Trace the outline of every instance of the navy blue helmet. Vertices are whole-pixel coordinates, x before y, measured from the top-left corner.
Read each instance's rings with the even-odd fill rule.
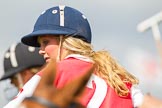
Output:
[[[58,35],[71,36],[82,39],[83,40],[89,43],[91,43],[91,29],[89,23],[87,19],[82,13],[75,9],[67,6],[57,6],[49,9],[42,13],[38,18],[35,24],[33,32],[23,37],[22,38],[21,40],[24,44],[32,46],[39,47],[39,45],[37,41],[38,36],[49,34],[47,35]]]

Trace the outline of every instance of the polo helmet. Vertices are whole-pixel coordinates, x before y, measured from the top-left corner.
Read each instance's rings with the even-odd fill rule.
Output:
[[[38,18],[34,26],[33,32],[23,37],[22,38],[21,40],[24,44],[32,46],[39,47],[39,43],[37,41],[38,36],[45,35],[56,35],[71,36],[82,39],[84,41],[91,43],[91,30],[90,25],[86,17],[79,11],[73,8],[66,6],[56,6],[51,8],[50,8],[43,12]]]
[[[45,62],[45,61],[42,55],[39,54],[39,50],[38,48],[25,45],[22,43],[14,43],[16,44],[12,44],[4,54],[3,60],[4,74],[1,78],[0,80],[3,80],[11,77],[24,70],[25,69],[34,67],[38,67],[42,66]]]

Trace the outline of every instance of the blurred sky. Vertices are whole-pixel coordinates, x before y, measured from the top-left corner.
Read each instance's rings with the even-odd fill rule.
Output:
[[[88,19],[90,23],[92,31],[93,38],[92,39],[92,43],[94,46],[95,50],[104,49],[108,50],[117,61],[122,65],[130,72],[135,75],[140,79],[140,87],[144,93],[150,92],[159,98],[162,98],[161,92],[162,88],[162,84],[160,84],[160,79],[162,75],[161,70],[159,66],[159,56],[156,49],[155,42],[152,35],[152,31],[150,29],[142,34],[137,31],[137,24],[143,21],[160,12],[162,8],[161,3],[162,5],[162,0],[1,0],[0,7],[0,51],[1,51],[0,55],[1,59],[5,50],[14,42],[20,41],[21,37],[31,32],[34,24],[37,18],[40,14],[44,10],[57,5],[61,4],[70,6],[75,8],[81,11]],[[1,82],[0,85],[1,88],[0,93],[1,94],[0,99],[0,106],[3,106],[6,102],[4,94],[3,95],[4,86],[6,86],[6,82]],[[0,67],[1,70],[0,75],[2,75],[3,73],[2,61]]]

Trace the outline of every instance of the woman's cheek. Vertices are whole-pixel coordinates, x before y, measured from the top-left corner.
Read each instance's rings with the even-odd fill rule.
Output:
[[[58,52],[57,49],[58,48],[50,47],[46,50],[48,50],[47,53],[50,57],[51,58],[57,59],[56,58]]]

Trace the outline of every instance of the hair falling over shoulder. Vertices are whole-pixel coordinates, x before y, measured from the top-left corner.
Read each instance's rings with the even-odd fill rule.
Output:
[[[93,51],[92,45],[89,43],[85,42],[80,39],[72,37],[65,37],[63,41],[62,42],[63,47],[68,50],[68,54],[74,53],[72,54],[78,54],[89,57],[91,59],[95,62],[95,74],[102,78],[107,82],[110,87],[112,87],[119,96],[127,96],[129,92],[129,90],[126,84],[138,84],[138,79],[134,76],[131,74],[125,69],[112,57],[108,51],[104,50],[97,51]]]

